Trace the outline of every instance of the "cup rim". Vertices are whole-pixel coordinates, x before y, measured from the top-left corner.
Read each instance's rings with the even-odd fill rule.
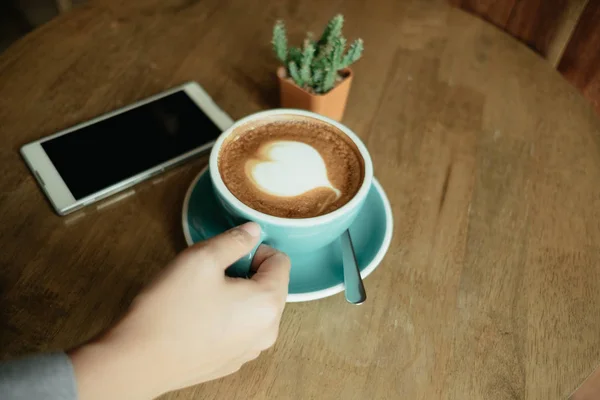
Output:
[[[344,125],[327,117],[309,111],[296,109],[280,108],[253,113],[237,121],[219,136],[214,145],[209,158],[209,172],[213,183],[220,195],[224,197],[230,204],[244,213],[261,222],[281,226],[313,226],[327,223],[346,213],[358,205],[366,196],[372,184],[373,174],[373,167],[370,155],[366,147],[357,135]],[[231,135],[238,128],[249,122],[274,115],[285,115],[311,117],[334,126],[350,138],[357,147],[364,161],[364,179],[359,189],[352,199],[341,207],[327,214],[308,218],[288,218],[273,216],[253,209],[242,202],[234,196],[224,183],[220,175],[218,167],[218,155],[225,139]]]

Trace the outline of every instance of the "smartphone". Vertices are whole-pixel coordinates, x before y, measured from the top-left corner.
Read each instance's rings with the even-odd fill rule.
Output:
[[[233,123],[232,119],[217,106],[203,89],[196,82],[190,82],[123,108],[106,114],[21,147],[22,156],[56,211],[60,215],[65,215],[87,205],[91,204],[139,183],[189,159],[209,151],[217,137]]]

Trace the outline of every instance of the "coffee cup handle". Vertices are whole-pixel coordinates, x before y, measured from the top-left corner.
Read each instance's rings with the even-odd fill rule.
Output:
[[[251,276],[251,264],[255,254],[258,248],[262,243],[265,239],[261,233],[261,238],[257,245],[247,254],[226,269],[226,274],[231,277],[248,278]]]

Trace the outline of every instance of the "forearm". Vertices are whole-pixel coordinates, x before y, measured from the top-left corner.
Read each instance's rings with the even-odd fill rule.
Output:
[[[79,400],[99,400],[110,399],[145,400],[154,398],[163,392],[160,377],[150,371],[156,371],[160,360],[153,360],[143,351],[132,346],[102,340],[83,346],[69,353],[73,364]]]

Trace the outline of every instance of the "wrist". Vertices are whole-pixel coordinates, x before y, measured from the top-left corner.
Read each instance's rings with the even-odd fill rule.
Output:
[[[161,386],[159,377],[152,373],[154,365],[153,361],[142,348],[134,343],[128,343],[108,336],[82,346],[68,353],[73,365],[77,387],[79,400],[122,399],[140,400],[151,399],[160,395],[165,391]]]

